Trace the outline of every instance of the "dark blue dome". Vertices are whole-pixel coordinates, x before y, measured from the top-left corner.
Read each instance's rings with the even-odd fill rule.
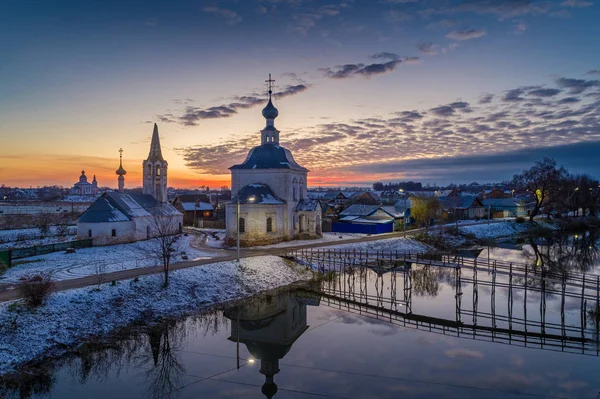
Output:
[[[275,108],[271,101],[271,99],[269,99],[269,101],[265,108],[262,111],[262,115],[267,119],[273,119],[277,117],[278,116],[278,112],[277,108]]]
[[[284,169],[307,170],[295,162],[291,153],[288,149],[274,144],[264,144],[251,149],[245,161],[241,164],[230,167],[230,169]]]

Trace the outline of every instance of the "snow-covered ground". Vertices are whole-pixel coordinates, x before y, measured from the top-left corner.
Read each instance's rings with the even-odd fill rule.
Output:
[[[224,248],[224,242],[226,231],[223,229],[199,228],[193,227],[186,227],[186,229],[193,230],[206,234],[206,240],[204,243],[207,247],[214,248]]]
[[[469,234],[474,234],[476,237],[481,239],[505,237],[525,232],[531,226],[527,223],[517,223],[513,221],[505,221],[507,222],[488,223],[490,224],[484,223],[467,226],[460,226],[459,228],[461,232]]]
[[[4,249],[40,245],[71,240],[73,240],[76,233],[76,226],[67,226],[64,232],[67,237],[59,237],[59,226],[51,226],[48,233],[48,237],[42,238],[39,228],[16,229],[0,230],[0,249]]]
[[[100,337],[136,321],[149,322],[158,317],[170,317],[195,313],[204,307],[221,302],[240,298],[310,277],[310,272],[278,257],[269,256],[242,259],[240,266],[235,262],[223,262],[170,272],[170,287],[162,288],[163,275],[142,276],[139,281],[129,280],[119,282],[114,286],[105,283],[100,289],[92,287],[59,292],[52,295],[41,308],[29,309],[17,301],[0,303],[0,375],[13,371],[19,364],[46,356],[59,355],[65,352],[65,347],[72,347],[92,337]]]
[[[54,280],[62,280],[102,274],[117,271],[158,265],[160,261],[149,251],[156,244],[151,240],[134,243],[78,249],[74,254],[67,254],[62,251],[13,261],[16,265],[0,275],[0,282],[5,283],[18,282],[21,276],[42,272],[51,274]],[[193,235],[182,236],[178,242],[178,250],[173,262],[184,261],[182,252],[186,253],[188,260],[213,258],[217,255],[213,252],[204,251],[191,247],[192,241],[199,238]]]

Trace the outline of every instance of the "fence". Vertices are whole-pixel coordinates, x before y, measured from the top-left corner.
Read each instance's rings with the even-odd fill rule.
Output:
[[[23,248],[18,248],[6,251],[0,251],[0,259],[8,258],[7,264],[10,264],[13,259],[19,259],[34,256],[46,254],[59,251],[63,251],[69,248],[73,248],[77,249],[91,247],[92,245],[92,239],[84,239],[82,240],[77,240],[31,247]]]

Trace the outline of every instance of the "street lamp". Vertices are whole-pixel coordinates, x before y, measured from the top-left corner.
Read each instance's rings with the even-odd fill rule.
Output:
[[[407,201],[406,203],[407,198],[406,194],[405,194],[403,189],[399,189],[399,192],[402,193],[402,194],[404,198],[404,207],[403,226],[403,235],[405,239],[406,237],[406,224],[407,206]]]

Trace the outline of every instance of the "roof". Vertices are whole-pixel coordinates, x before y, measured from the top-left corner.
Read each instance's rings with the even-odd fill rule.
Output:
[[[214,208],[212,204],[204,202],[198,202],[200,203],[192,202],[182,202],[182,206],[185,212],[186,211],[195,211],[193,210],[202,211],[214,211]]]
[[[182,203],[188,202],[191,203],[195,203],[196,201],[205,202],[210,202],[209,200],[209,196],[205,194],[178,194],[173,201],[178,200]]]
[[[296,207],[296,211],[312,211],[321,210],[320,202],[318,200],[314,199],[309,199],[305,198],[300,200]]]
[[[404,206],[400,207],[390,206],[382,206],[381,209],[395,217],[395,218],[404,217],[405,213]]]
[[[182,214],[174,207],[169,203],[162,204],[149,194],[131,194],[116,192],[106,192],[99,197],[78,219],[78,223],[94,223],[117,222],[132,220],[138,217],[163,216],[174,216]]]
[[[461,209],[467,209],[473,207],[482,207],[480,200],[473,196],[440,196],[438,198],[442,205],[443,209],[454,209],[452,208]]]
[[[254,183],[242,187],[239,192],[240,204],[255,204],[276,205],[285,204],[285,201],[277,197],[267,185],[259,183]],[[232,202],[238,202],[238,197],[237,195],[232,198]]]
[[[512,198],[498,198],[494,199],[485,199],[481,200],[481,201],[484,206],[499,207],[514,208],[518,206],[518,203]]]
[[[287,149],[276,144],[270,143],[265,143],[250,150],[246,159],[242,164],[234,165],[229,168],[230,170],[239,169],[290,169],[304,171],[308,171],[307,169],[296,163],[290,151]]]
[[[348,199],[349,197],[341,191],[326,191],[321,197],[322,199],[327,200],[332,200],[339,196],[341,194],[344,198]]]
[[[376,205],[353,204],[340,213],[340,216],[368,216],[376,212],[380,207]]]

